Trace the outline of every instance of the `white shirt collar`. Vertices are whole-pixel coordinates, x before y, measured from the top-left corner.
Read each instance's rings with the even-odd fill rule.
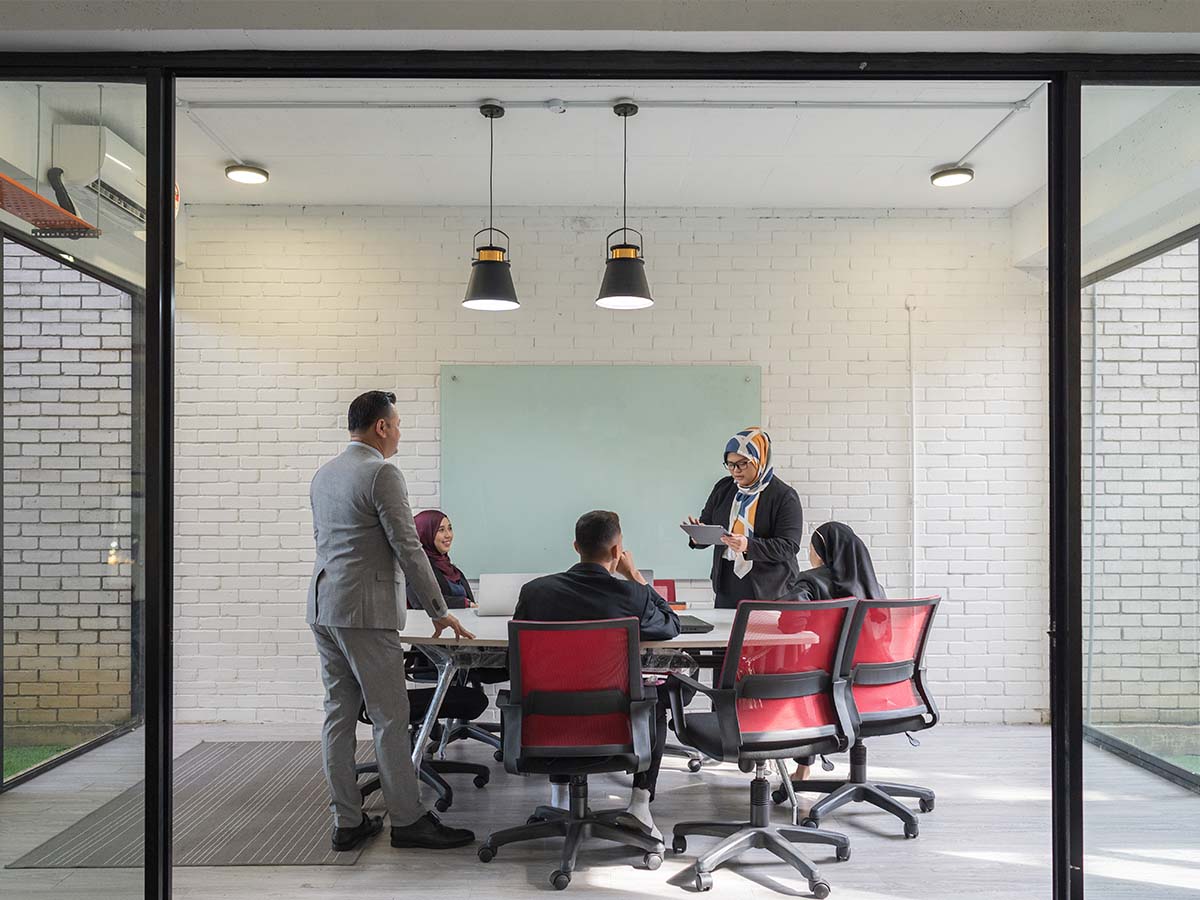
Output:
[[[380,459],[384,459],[383,455],[379,450],[364,442],[360,441],[350,441],[348,446],[363,448],[374,454]]]

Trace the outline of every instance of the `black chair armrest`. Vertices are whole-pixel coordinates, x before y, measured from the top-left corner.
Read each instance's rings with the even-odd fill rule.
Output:
[[[703,694],[711,699],[714,713],[718,716],[721,739],[723,761],[736,761],[739,755],[741,739],[736,710],[736,693],[729,689],[718,689],[703,685],[691,676],[672,673],[666,683],[676,735],[683,741],[687,742],[687,726],[683,690],[688,689]]]
[[[711,697],[720,690],[703,684],[691,676],[683,673],[672,672],[668,677],[666,683],[669,692],[680,692],[684,687]]]
[[[932,695],[927,688],[925,681],[925,670],[922,668],[917,670],[914,680],[919,694],[927,707],[929,714],[929,718],[927,727],[933,727],[940,721],[940,713]]]
[[[657,699],[645,699],[631,702],[629,708],[632,745],[637,761],[636,772],[644,772],[650,767],[656,727],[655,718]]]
[[[505,770],[511,774],[522,774],[517,764],[519,758],[521,754],[522,720],[523,711],[520,703],[510,703],[505,695],[504,702],[497,703],[501,716],[501,737],[503,761]]]

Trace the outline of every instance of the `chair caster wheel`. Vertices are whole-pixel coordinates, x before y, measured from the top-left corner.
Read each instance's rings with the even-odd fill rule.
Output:
[[[648,870],[654,871],[661,867],[663,860],[662,854],[657,852],[647,852],[643,858],[643,863]]]
[[[673,837],[671,848],[673,853],[678,854],[685,853],[687,848],[687,842],[685,837],[677,835]]]
[[[713,887],[712,874],[704,872],[697,872],[695,878],[695,886],[697,891],[702,892],[710,891]]]
[[[777,788],[771,793],[771,798],[775,805],[782,805],[787,799],[787,794],[785,789],[781,788]]]
[[[489,776],[483,775],[478,775],[473,778],[473,783],[476,788],[482,788],[489,783]]]
[[[924,813],[932,812],[935,807],[935,803],[934,799],[921,799],[919,802],[920,811]]]
[[[815,881],[810,887],[814,897],[817,900],[823,900],[829,896],[831,892],[830,886],[827,882],[821,881]]]
[[[919,826],[915,823],[910,824],[906,823],[904,827],[904,831],[905,837],[910,839],[919,837]]]
[[[435,801],[434,806],[438,812],[445,812],[451,807],[451,802],[444,798],[440,798]]]
[[[819,828],[819,819],[810,816],[803,818],[800,822],[800,826],[807,828]]]
[[[550,876],[550,881],[555,890],[565,890],[570,883],[571,878],[570,874],[556,869]]]
[[[485,844],[480,847],[477,854],[480,861],[484,863],[490,862],[495,856],[495,849]]]
[[[701,771],[702,767],[702,760],[698,758],[689,758],[687,765],[688,771],[692,773],[697,773]]]
[[[836,859],[839,861],[848,861],[851,857],[851,848],[848,846],[844,848],[837,848],[836,853]]]
[[[500,750],[495,750],[493,753],[493,759],[497,762],[503,762],[503,752]]]

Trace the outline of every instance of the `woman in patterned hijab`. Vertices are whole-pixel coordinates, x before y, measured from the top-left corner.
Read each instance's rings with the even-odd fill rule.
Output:
[[[774,473],[770,436],[760,428],[752,427],[738,432],[726,443],[723,461],[729,475],[715,484],[699,518],[689,517],[690,523],[723,525],[729,532],[715,549],[711,578],[718,608],[733,608],[743,599],[774,600],[799,600],[799,566],[797,558],[803,536],[803,511],[797,492]],[[700,545],[690,542],[692,548],[701,549]]]

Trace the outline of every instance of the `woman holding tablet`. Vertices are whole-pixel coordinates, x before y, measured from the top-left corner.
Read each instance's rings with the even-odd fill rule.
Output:
[[[684,525],[722,525],[727,533],[719,538],[720,543],[700,543],[690,538],[688,544],[696,550],[713,546],[713,563],[711,577],[717,608],[733,608],[743,599],[772,600],[796,600],[801,598],[800,568],[797,557],[804,536],[802,507],[797,492],[775,475],[771,462],[771,444],[769,436],[759,428],[748,428],[733,436],[726,444],[723,461],[730,474],[715,484],[699,518],[689,517]]]

